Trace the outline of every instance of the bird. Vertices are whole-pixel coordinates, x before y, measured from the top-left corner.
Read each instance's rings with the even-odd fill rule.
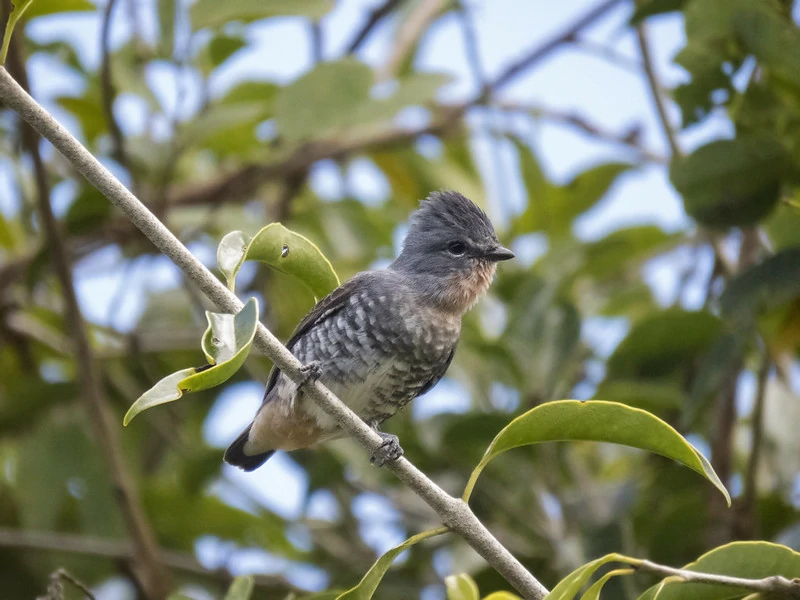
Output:
[[[269,375],[262,403],[252,421],[225,451],[224,461],[245,471],[256,470],[276,452],[308,448],[345,435],[333,419],[302,392],[308,381],[319,380],[380,435],[383,442],[370,458],[379,467],[404,455],[397,436],[380,431],[380,425],[417,397],[432,389],[447,371],[459,341],[462,317],[488,289],[495,275],[498,262],[514,258],[514,253],[500,244],[494,228],[485,212],[461,193],[449,190],[432,192],[412,214],[401,252],[387,268],[357,273],[316,304],[299,324],[285,346],[304,365],[299,385],[274,366]]]

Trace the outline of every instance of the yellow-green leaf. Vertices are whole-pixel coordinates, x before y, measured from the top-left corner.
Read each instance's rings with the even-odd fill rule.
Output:
[[[581,600],[599,600],[602,589],[609,579],[618,576],[630,575],[635,572],[633,569],[616,569],[605,574],[597,581],[581,596]]]
[[[255,298],[251,298],[237,315],[206,312],[209,325],[203,337],[202,346],[210,367],[183,369],[164,378],[135,401],[124,417],[123,425],[127,426],[136,415],[152,407],[171,402],[181,398],[184,392],[200,391],[214,387],[226,381],[239,370],[249,353],[258,323],[258,306]]]
[[[233,291],[235,287],[235,278],[245,260],[258,260],[277,270],[296,277],[308,287],[317,299],[324,297],[339,285],[339,280],[331,264],[315,244],[303,236],[287,229],[281,223],[273,223],[263,228],[252,238],[240,231],[228,233],[220,242],[217,253],[218,266],[226,279],[229,288]]]
[[[239,576],[234,579],[229,588],[225,596],[225,600],[249,600],[252,594],[254,586],[254,578],[251,576]]]
[[[445,577],[445,583],[447,596],[447,600],[480,600],[480,593],[477,585],[471,577],[465,573],[453,575]]]
[[[323,16],[333,7],[333,3],[326,0],[238,0],[234,2],[221,2],[217,0],[200,0],[191,6],[190,14],[193,30],[205,27],[219,27],[230,21],[243,21],[247,22],[284,15],[298,15],[317,19]]]
[[[442,527],[437,529],[429,530],[413,536],[399,545],[388,551],[377,560],[358,584],[354,587],[338,596],[337,600],[370,600],[385,574],[396,557],[404,551],[423,540],[446,532],[447,528]]]
[[[642,561],[614,553],[594,560],[578,568],[567,576],[553,588],[544,600],[572,600],[596,571],[601,567],[610,562],[623,562],[635,565]]]
[[[690,468],[705,477],[721,491],[730,506],[730,496],[708,461],[672,427],[657,417],[643,410],[617,403],[597,400],[588,401],[562,400],[543,404],[516,418],[497,435],[474,470],[462,497],[467,501],[481,472],[490,461],[500,454],[513,448],[549,441],[594,441],[616,443],[646,450],[672,459]]]
[[[505,591],[501,591],[499,592],[494,592],[487,596],[482,599],[484,600],[522,600],[517,596],[509,592]]]
[[[6,60],[11,36],[16,24],[28,8],[33,4],[34,0],[13,0],[11,3],[11,12],[8,17],[2,44],[2,48],[0,48],[0,65],[4,65]]]
[[[777,575],[792,579],[800,577],[800,554],[785,546],[762,541],[734,542],[717,548],[703,555],[696,561],[685,566],[685,570],[732,576],[749,579],[760,579]],[[684,598],[695,600],[725,600],[743,597],[752,592],[747,589],[718,585],[673,581],[652,586],[638,600],[654,600],[657,596],[659,600],[678,600]]]

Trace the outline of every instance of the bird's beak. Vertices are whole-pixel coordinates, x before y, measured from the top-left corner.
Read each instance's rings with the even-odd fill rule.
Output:
[[[508,260],[515,258],[515,254],[510,250],[502,246],[499,245],[486,252],[485,257],[487,259],[494,262],[498,262]]]

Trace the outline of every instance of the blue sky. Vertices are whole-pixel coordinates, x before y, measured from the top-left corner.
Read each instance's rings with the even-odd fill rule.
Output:
[[[668,148],[643,76],[574,46],[559,51],[503,91],[500,98],[577,113],[611,131],[623,131],[635,124],[642,124],[644,144],[658,154],[668,155]],[[472,1],[468,3],[478,36],[480,57],[490,78],[510,62],[568,24],[597,1],[550,2],[523,0]],[[92,320],[126,329],[137,323],[147,293],[174,287],[180,281],[174,268],[164,259],[141,259],[128,272],[120,269],[120,255],[111,249],[85,260],[76,270],[78,289],[83,309]],[[579,221],[576,232],[590,240],[618,228],[635,224],[656,224],[670,231],[690,226],[663,166],[649,166],[624,175],[602,203]],[[216,95],[242,79],[267,79],[282,83],[290,82],[312,65],[307,24],[299,18],[277,18],[248,25],[245,30],[253,45],[233,58],[213,79],[212,90]],[[594,141],[566,126],[518,119],[512,126],[535,147],[551,178],[563,182],[592,164],[625,158],[624,152]],[[523,190],[516,174],[516,158],[508,145],[480,132],[505,117],[490,109],[470,117],[477,131],[473,144],[487,182],[490,212],[500,225],[524,206]],[[465,57],[463,35],[457,17],[448,15],[437,23],[423,41],[416,65],[417,69],[452,74],[454,82],[441,91],[441,100],[456,101],[470,97],[478,88]],[[278,455],[253,475],[226,469],[225,477],[245,487],[281,515],[298,516],[306,485],[303,473],[287,455]],[[208,416],[205,432],[210,443],[223,448],[250,419],[261,399],[262,382],[228,387]],[[78,47],[85,63],[95,66],[99,60],[99,15],[86,14],[34,20],[29,34],[42,42],[67,38]],[[682,81],[686,75],[670,61],[685,42],[681,17],[670,15],[651,20],[649,31],[657,72],[667,88]],[[376,0],[341,0],[322,21],[325,59],[335,59]],[[73,131],[78,131],[73,120],[50,101],[59,94],[75,92],[78,83],[43,57],[34,57],[30,66],[35,95]],[[353,508],[365,527],[368,542],[381,552],[401,539],[406,532],[384,516],[389,508],[381,497],[366,496]],[[609,47],[634,62],[639,60],[635,37],[625,25],[631,4],[625,3],[584,34],[586,40]],[[261,552],[238,553],[237,568],[286,572],[298,583],[324,585],[324,580],[313,569],[292,567]],[[348,185],[367,202],[390,202],[388,185],[371,165],[363,160],[350,169]],[[450,380],[416,403],[414,415],[420,418],[443,411],[464,410],[466,390]],[[645,277],[663,303],[674,299],[680,264],[695,258],[678,255],[649,265]],[[626,332],[622,323],[597,320],[586,325],[583,338],[606,354]],[[705,141],[733,134],[727,119],[721,115],[679,136],[685,152]],[[148,80],[157,87],[159,100],[173,111],[179,83],[172,68],[163,64],[148,72]],[[358,55],[371,65],[381,65],[388,54],[392,22],[385,22]],[[144,124],[140,102],[122,97],[115,109],[126,135],[138,134]],[[342,184],[336,171],[323,165],[313,171],[312,186],[323,197],[335,197]],[[7,162],[0,163],[0,210],[15,211]],[[198,555],[211,567],[222,553],[212,539],[198,543]],[[130,34],[123,10],[117,13],[112,36],[118,45]],[[321,495],[312,502],[314,516],[331,517],[331,500]],[[153,1],[139,2],[147,31],[152,36]],[[58,208],[65,210],[72,196],[67,184],[55,191]],[[198,101],[190,88],[180,112],[188,117]],[[216,491],[235,502],[230,486],[223,480]],[[520,253],[532,259],[539,249],[534,241]],[[193,247],[210,263],[214,251]],[[403,117],[410,121],[425,117],[412,111]],[[680,122],[676,109],[669,106],[674,124]]]

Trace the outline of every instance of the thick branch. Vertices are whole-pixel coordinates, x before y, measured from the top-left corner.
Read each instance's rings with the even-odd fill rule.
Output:
[[[765,594],[777,594],[783,597],[792,598],[800,598],[800,580],[790,580],[781,576],[772,576],[757,580],[714,574],[703,573],[670,567],[658,564],[646,560],[636,565],[638,570],[648,572],[663,577],[678,577],[686,582],[714,584],[742,588]]]
[[[170,575],[159,559],[159,550],[154,533],[136,496],[133,480],[128,471],[113,418],[107,404],[91,350],[86,328],[77,298],[61,232],[52,210],[46,170],[39,151],[39,137],[33,129],[23,124],[21,133],[23,145],[32,158],[36,187],[37,205],[42,224],[48,241],[49,253],[64,299],[66,321],[71,329],[82,392],[94,429],[96,440],[106,461],[109,474],[114,486],[118,503],[134,543],[135,553],[134,571],[147,597],[156,600],[166,597],[170,591]],[[17,52],[12,52],[11,61],[23,84],[27,87],[25,69]],[[20,93],[25,95],[31,103],[36,103],[23,89],[15,84]],[[3,68],[2,75],[10,81],[10,77]]]
[[[59,124],[16,83],[4,69],[0,69],[0,98],[61,152],[78,171],[126,215],[221,311],[236,313],[244,306],[165,226],[65,129]],[[528,599],[541,600],[547,591],[480,522],[466,503],[447,494],[406,459],[401,458],[387,467],[404,483],[437,511],[445,525],[460,535],[512,585]],[[337,424],[372,454],[382,443],[382,439],[320,382],[308,387],[308,395],[336,420]],[[255,336],[256,346],[271,358],[277,367],[298,383],[302,377],[300,362],[260,323]]]
[[[130,561],[135,555],[133,546],[127,542],[105,538],[53,532],[39,532],[25,531],[12,528],[0,528],[0,547],[4,547],[27,550],[77,554],[119,561]],[[206,579],[218,581],[225,584],[233,580],[234,575],[224,568],[210,570],[201,565],[194,557],[183,553],[166,550],[162,550],[160,558],[163,564],[173,570],[194,575]],[[254,575],[255,585],[275,593],[285,593],[289,591],[305,593],[304,589],[298,588],[281,577],[272,575]]]

